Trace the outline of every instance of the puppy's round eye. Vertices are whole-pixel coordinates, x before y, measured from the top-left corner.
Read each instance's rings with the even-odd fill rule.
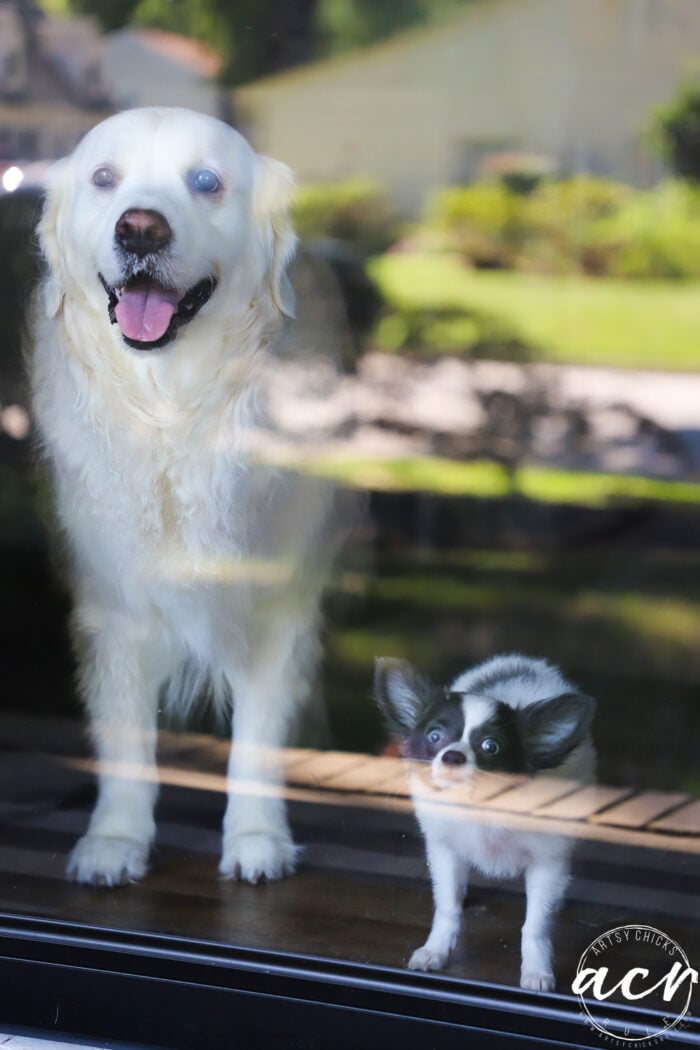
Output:
[[[103,166],[98,168],[93,172],[91,181],[96,187],[103,188],[110,188],[115,185],[116,179],[114,172],[109,166]]]
[[[500,745],[496,739],[490,737],[484,739],[481,743],[481,749],[487,756],[494,756],[498,754],[501,749]]]
[[[427,736],[428,742],[432,745],[437,745],[443,741],[445,735],[443,730],[439,728],[435,727],[428,732]]]
[[[192,172],[189,178],[190,187],[196,192],[208,194],[216,193],[221,188],[221,180],[217,174],[212,169],[203,168]]]

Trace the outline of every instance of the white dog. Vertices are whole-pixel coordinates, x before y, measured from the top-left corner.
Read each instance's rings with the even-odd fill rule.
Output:
[[[296,857],[272,756],[308,691],[318,645],[316,626],[331,497],[327,489],[303,477],[291,478],[254,460],[246,437],[260,415],[257,394],[284,320],[295,308],[286,270],[296,244],[287,213],[293,178],[286,166],[257,154],[236,131],[214,119],[180,109],[150,108],[119,113],[88,132],[73,154],[52,167],[39,237],[48,265],[34,320],[33,401],[43,449],[53,474],[59,519],[67,540],[74,601],[73,623],[81,686],[99,762],[99,795],[88,830],[71,855],[67,872],[81,882],[113,886],[143,876],[154,834],[156,720],[161,700],[186,706],[207,686],[220,704],[233,699],[233,734],[220,872],[254,882],[292,872]],[[236,792],[236,784],[266,780],[264,793]]]
[[[494,811],[485,810],[479,819],[471,819],[468,808],[457,819],[435,804],[435,791],[458,784],[476,786],[498,772],[534,777],[552,775],[588,782],[592,779],[596,759],[590,733],[595,701],[577,691],[553,665],[515,653],[496,657],[461,674],[449,687],[440,690],[405,661],[388,659],[377,660],[374,694],[405,759],[430,764],[428,786],[415,772],[411,782],[417,818],[424,836],[434,895],[434,921],[427,941],[411,955],[409,969],[438,970],[445,965],[459,935],[469,872],[472,867],[493,878],[511,878],[524,873],[527,904],[521,944],[521,987],[537,991],[551,991],[554,986],[552,955],[552,924],[569,880],[572,840],[561,835],[509,828]]]

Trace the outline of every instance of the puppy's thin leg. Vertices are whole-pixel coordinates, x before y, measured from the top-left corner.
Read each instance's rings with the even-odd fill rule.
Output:
[[[522,952],[521,987],[539,991],[551,991],[555,984],[552,965],[552,945],[551,934],[554,917],[563,899],[569,877],[569,865],[566,859],[550,859],[542,862],[533,862],[526,871],[525,877],[527,900],[525,922],[522,929]]]
[[[286,815],[279,750],[286,742],[291,718],[308,694],[317,645],[313,631],[307,634],[297,626],[278,620],[276,627],[272,625],[263,645],[259,646],[254,664],[249,673],[234,678],[233,744],[228,767],[229,795],[224,821],[223,849],[220,870],[222,875],[254,882],[277,879],[294,871],[298,852],[293,842]]]
[[[82,653],[81,682],[98,763],[98,799],[85,836],[79,840],[68,861],[67,874],[75,880],[96,885],[112,886],[138,880],[146,871],[149,850],[155,833],[153,814],[157,793],[155,758],[158,685],[164,676],[156,658],[157,646],[116,618],[110,616],[110,622],[85,640]]]
[[[425,944],[413,953],[408,965],[411,970],[439,970],[444,966],[450,953],[454,947],[461,927],[463,904],[467,886],[468,865],[447,843],[432,841],[428,835],[426,843],[429,868],[433,885],[434,913],[430,934]]]

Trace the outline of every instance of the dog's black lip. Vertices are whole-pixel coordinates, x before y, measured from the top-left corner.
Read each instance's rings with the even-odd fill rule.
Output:
[[[167,329],[159,339],[152,342],[145,342],[134,340],[122,335],[123,341],[131,348],[143,351],[150,351],[163,348],[175,339],[180,327],[193,319],[210,298],[219,283],[213,275],[209,275],[192,286],[179,301],[177,310],[174,314]],[[117,324],[115,311],[119,298],[116,289],[108,283],[102,274],[98,272],[98,277],[108,297],[108,314],[111,324]],[[126,282],[126,286],[143,282],[141,277]]]

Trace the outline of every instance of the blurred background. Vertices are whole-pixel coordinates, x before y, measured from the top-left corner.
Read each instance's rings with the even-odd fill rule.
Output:
[[[0,569],[3,623],[1,672],[5,710],[78,717],[66,629],[67,599],[50,565],[47,492],[31,461],[31,421],[22,364],[23,321],[39,266],[33,235],[46,167],[102,118],[127,106],[188,105],[239,127],[257,148],[290,164],[299,180],[294,214],[303,245],[297,271],[301,334],[327,327],[344,361],[340,379],[280,369],[269,442],[293,455],[298,469],[316,471],[367,493],[370,512],[361,545],[372,549],[371,566],[351,549],[329,597],[322,688],[325,710],[306,743],[379,753],[385,738],[370,697],[374,656],[407,655],[441,681],[495,652],[517,650],[551,659],[598,700],[599,775],[605,783],[698,793],[700,783],[700,4],[693,0],[219,0],[0,0]]]

